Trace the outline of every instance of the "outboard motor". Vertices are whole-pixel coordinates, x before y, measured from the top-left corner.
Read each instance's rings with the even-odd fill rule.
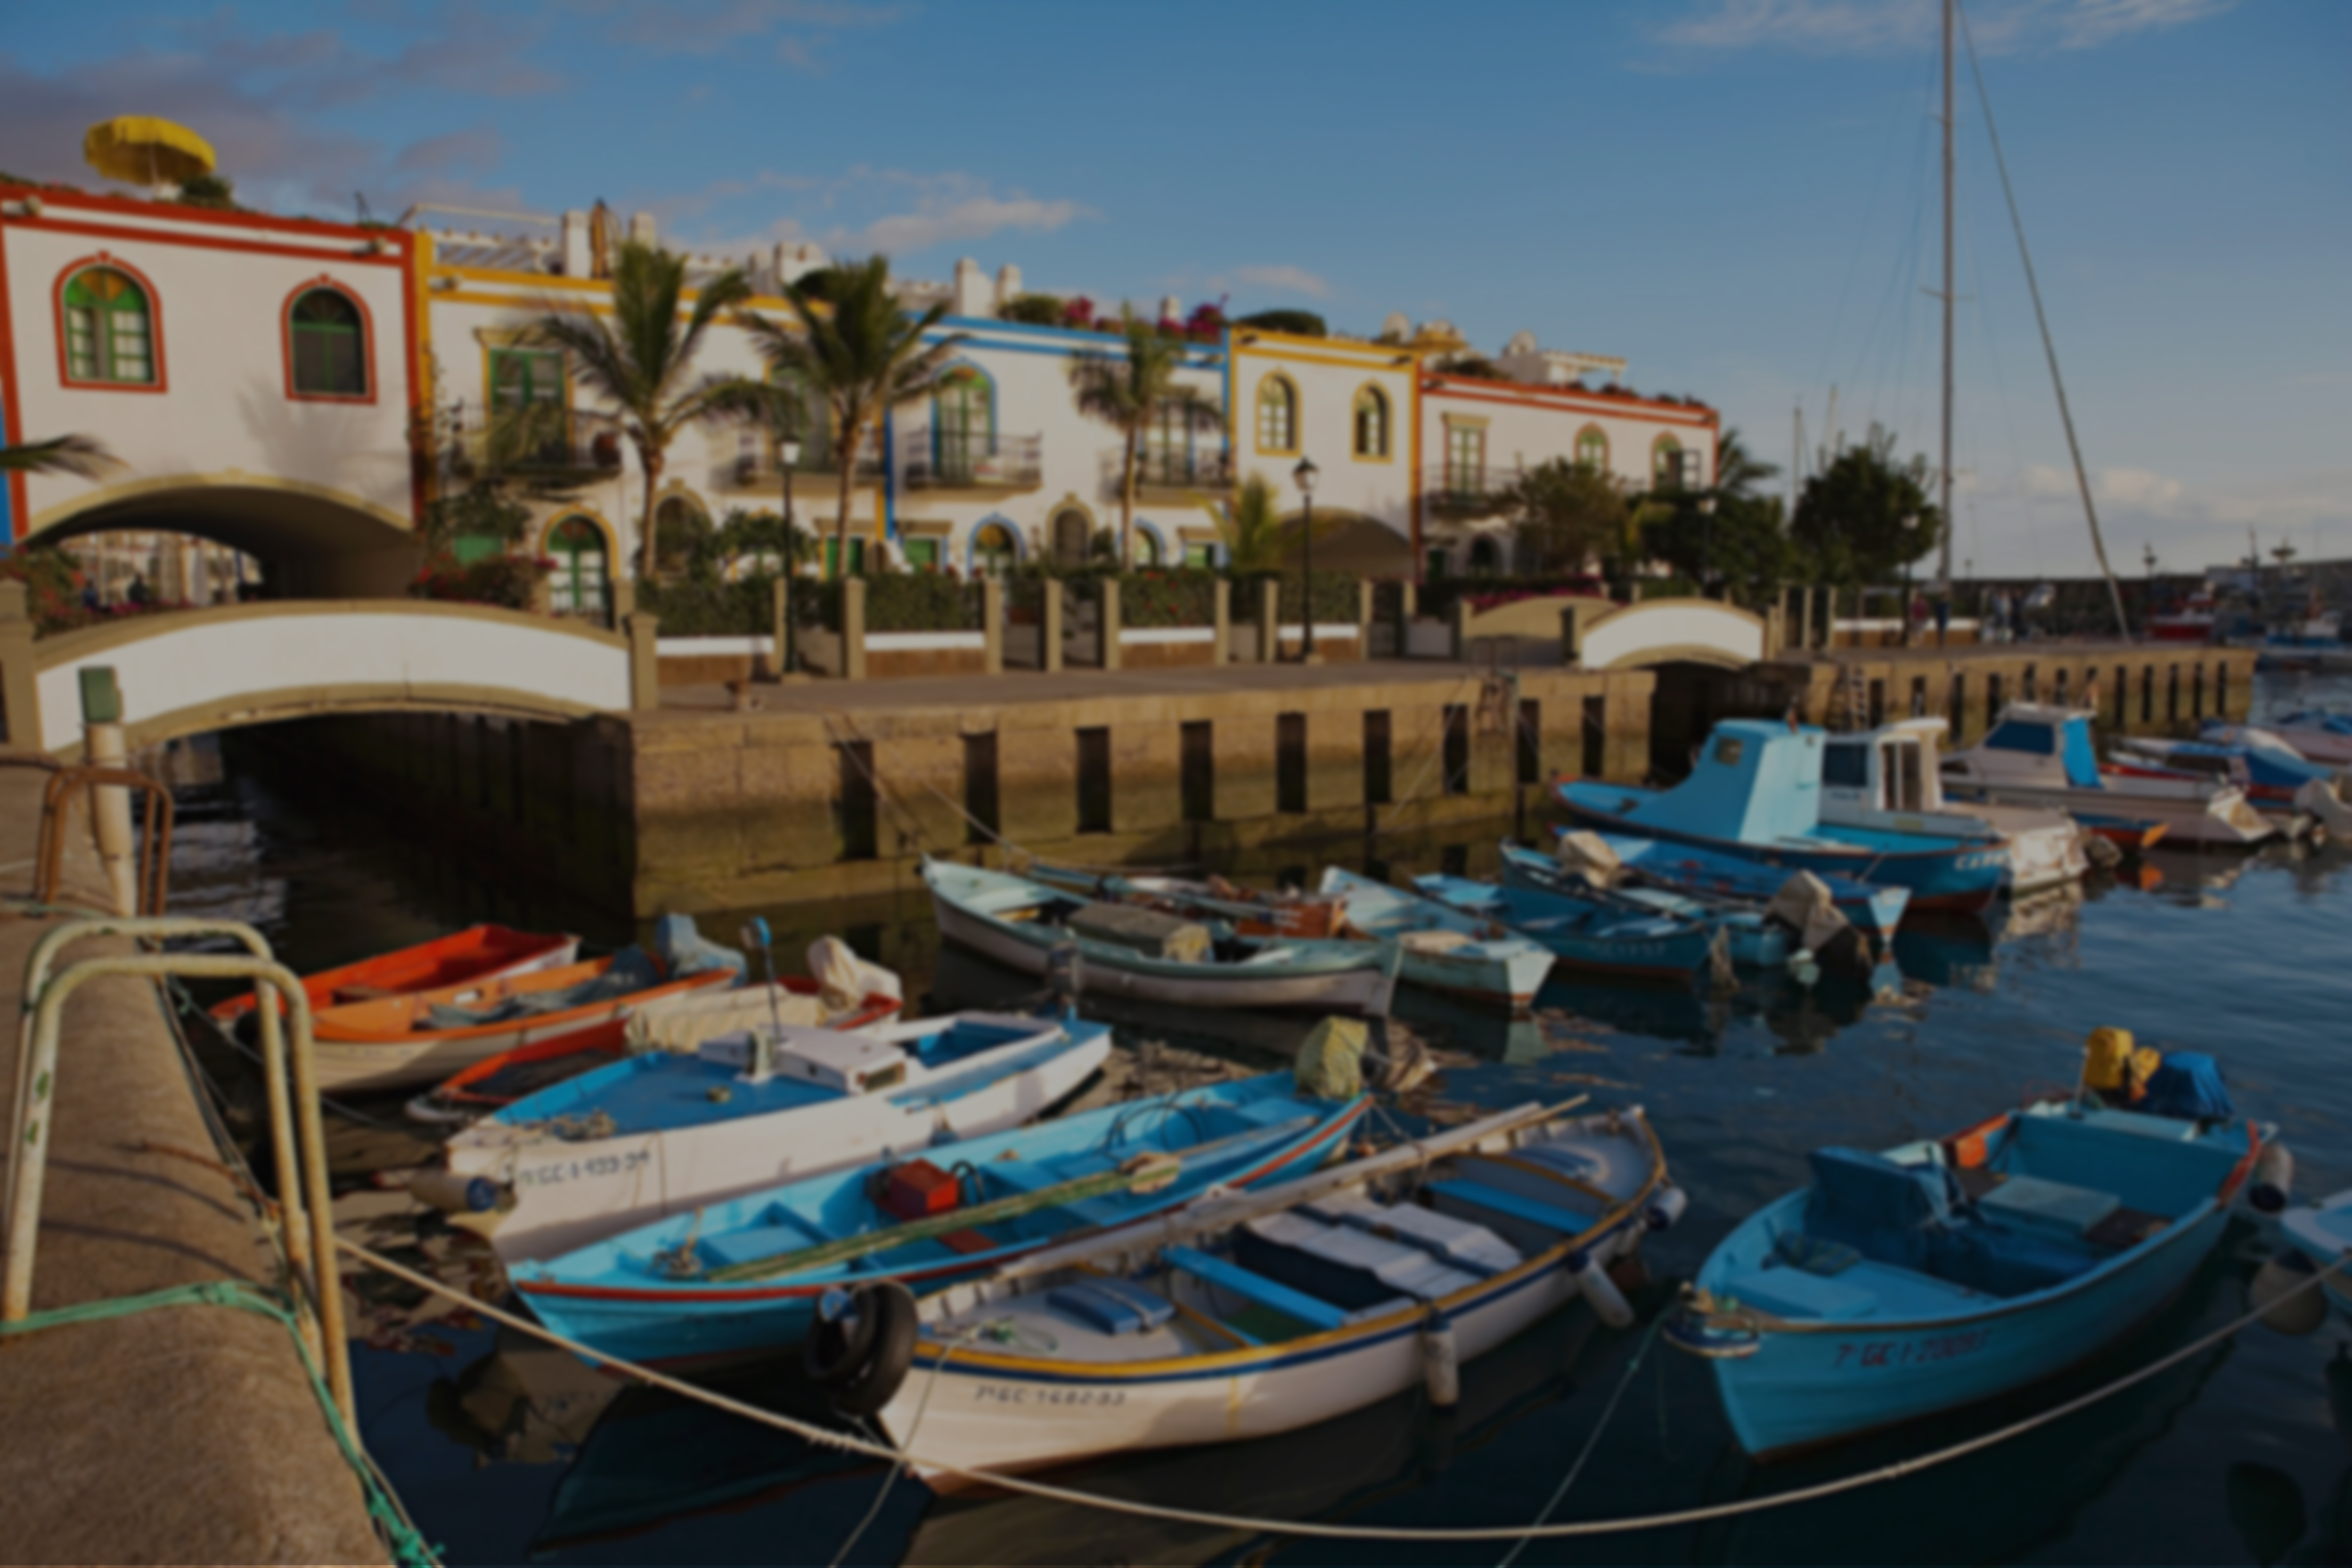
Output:
[[[1869,942],[1837,908],[1826,885],[1810,872],[1798,871],[1784,883],[1766,907],[1764,919],[1781,927],[1822,971],[1865,980],[1876,970],[1876,956]]]

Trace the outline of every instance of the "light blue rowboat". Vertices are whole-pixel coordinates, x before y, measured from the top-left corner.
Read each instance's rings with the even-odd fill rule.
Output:
[[[1494,927],[1492,920],[1333,866],[1325,870],[1319,890],[1328,897],[1343,897],[1346,928],[1395,945],[1400,951],[1400,975],[1406,983],[1491,1006],[1519,1012],[1528,1009],[1555,960],[1549,946]]]
[[[1561,965],[1622,977],[1688,982],[1714,951],[1715,934],[1708,927],[1668,912],[1561,899],[1512,886],[1499,886],[1439,874],[1418,877],[1414,885],[1428,898],[1458,911],[1497,923],[1547,947]]]
[[[2352,1248],[2352,1189],[2327,1196],[2308,1206],[2291,1209],[2279,1216],[2279,1228],[2285,1239],[2318,1268],[2340,1262]],[[2327,1277],[2321,1287],[2338,1311],[2352,1317],[2352,1264]]]
[[[1815,1184],[1775,1202],[1738,1226],[1699,1269],[1696,1294],[1667,1326],[1669,1342],[1713,1360],[1719,1392],[1740,1446],[1757,1458],[1774,1458],[1977,1402],[2054,1374],[2116,1341],[2179,1290],[2216,1246],[2263,1142],[2262,1132],[2244,1121],[2203,1123],[2058,1101],[2004,1114],[1945,1142],[1911,1143],[1877,1155],[1834,1148],[1811,1155]]]
[[[512,1267],[509,1276],[522,1298],[547,1326],[603,1351],[640,1362],[693,1362],[738,1357],[788,1347],[803,1336],[819,1299],[830,1289],[891,1279],[925,1292],[1094,1229],[1129,1223],[1180,1205],[1219,1184],[1236,1189],[1307,1172],[1339,1147],[1369,1104],[1363,1097],[1342,1102],[1304,1097],[1286,1071],[1154,1097],[988,1137],[940,1145],[795,1182],[646,1226],[551,1259]],[[1121,1168],[1139,1156],[1174,1154],[1180,1163],[1173,1181],[1150,1192],[1129,1190],[1029,1212],[841,1260],[793,1268],[791,1257],[826,1243],[889,1229],[903,1220],[880,1201],[889,1173],[917,1156],[956,1178],[956,1207],[969,1209]]]
[[[1680,892],[1703,900],[1742,902],[1761,910],[1788,880],[1790,872],[1741,857],[1717,853],[1696,846],[1629,834],[1601,832],[1596,835],[1622,863],[1622,881]],[[1833,905],[1860,931],[1882,946],[1895,932],[1910,902],[1909,889],[1864,883],[1853,878],[1818,870],[1812,873],[1829,889]],[[1555,831],[1563,835],[1575,829],[1563,826]]]
[[[1784,968],[1794,951],[1787,927],[1767,920],[1753,904],[1720,899],[1705,899],[1666,889],[1638,885],[1602,889],[1535,851],[1507,842],[1501,847],[1503,887],[1512,894],[1517,908],[1539,920],[1570,915],[1578,904],[1672,916],[1723,932],[1730,960],[1737,965],[1759,968]]]

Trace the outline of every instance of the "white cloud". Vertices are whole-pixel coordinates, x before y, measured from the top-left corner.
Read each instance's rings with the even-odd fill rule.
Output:
[[[1721,51],[1774,48],[1815,55],[1864,55],[1914,51],[1937,46],[1941,32],[1937,0],[1706,0],[1702,5],[1653,31],[1653,40],[1675,48]],[[2241,0],[1987,0],[1971,9],[1969,23],[1978,48],[1990,54],[2032,47],[2090,48],[2137,34],[2176,27],[2231,9]]]
[[[923,173],[858,166],[831,177],[772,171],[712,182],[698,191],[647,204],[665,222],[683,225],[682,242],[715,254],[734,255],[783,242],[814,241],[836,256],[877,252],[903,257],[950,242],[983,239],[1002,232],[1051,233],[1092,212],[1071,198],[1038,198],[1020,191],[1000,194],[985,180],[963,172]],[[786,195],[796,209],[748,232],[726,232],[710,215],[764,195]]]
[[[2143,550],[2153,549],[2168,570],[2191,570],[2243,555],[2250,527],[2266,549],[2284,539],[2309,556],[2352,558],[2352,470],[2316,470],[2250,485],[2200,484],[2145,468],[2112,466],[2094,471],[2092,489],[2111,559],[2120,571],[2138,563]],[[1962,539],[1978,538],[1987,565],[1999,570],[2091,571],[2094,567],[2075,478],[2070,468],[2034,463],[2013,479],[1989,479],[1980,489],[1964,484],[1972,503],[1961,515]]]
[[[719,55],[773,37],[775,58],[796,69],[812,72],[822,68],[816,52],[838,31],[891,26],[912,13],[908,5],[861,4],[845,0],[595,0],[579,8],[610,17],[609,36],[621,43],[656,54]]]
[[[1314,272],[1292,265],[1260,265],[1235,268],[1234,275],[1240,282],[1274,291],[1297,294],[1318,299],[1328,298],[1333,290],[1328,280]]]

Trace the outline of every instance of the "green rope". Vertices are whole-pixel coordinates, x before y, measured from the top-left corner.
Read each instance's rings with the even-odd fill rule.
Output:
[[[0,1323],[0,1338],[33,1333],[55,1328],[120,1319],[158,1308],[189,1305],[215,1305],[249,1311],[278,1321],[288,1328],[336,1443],[362,1485],[372,1522],[402,1568],[440,1568],[439,1550],[425,1542],[347,1425],[290,1310],[280,1297],[243,1280],[207,1280],[135,1296],[116,1298],[33,1313],[20,1321]]]

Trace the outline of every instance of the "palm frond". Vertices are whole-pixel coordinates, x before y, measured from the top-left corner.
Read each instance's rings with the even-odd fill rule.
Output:
[[[95,480],[122,470],[128,467],[94,437],[70,435],[47,440],[0,447],[0,472],[67,474]]]

